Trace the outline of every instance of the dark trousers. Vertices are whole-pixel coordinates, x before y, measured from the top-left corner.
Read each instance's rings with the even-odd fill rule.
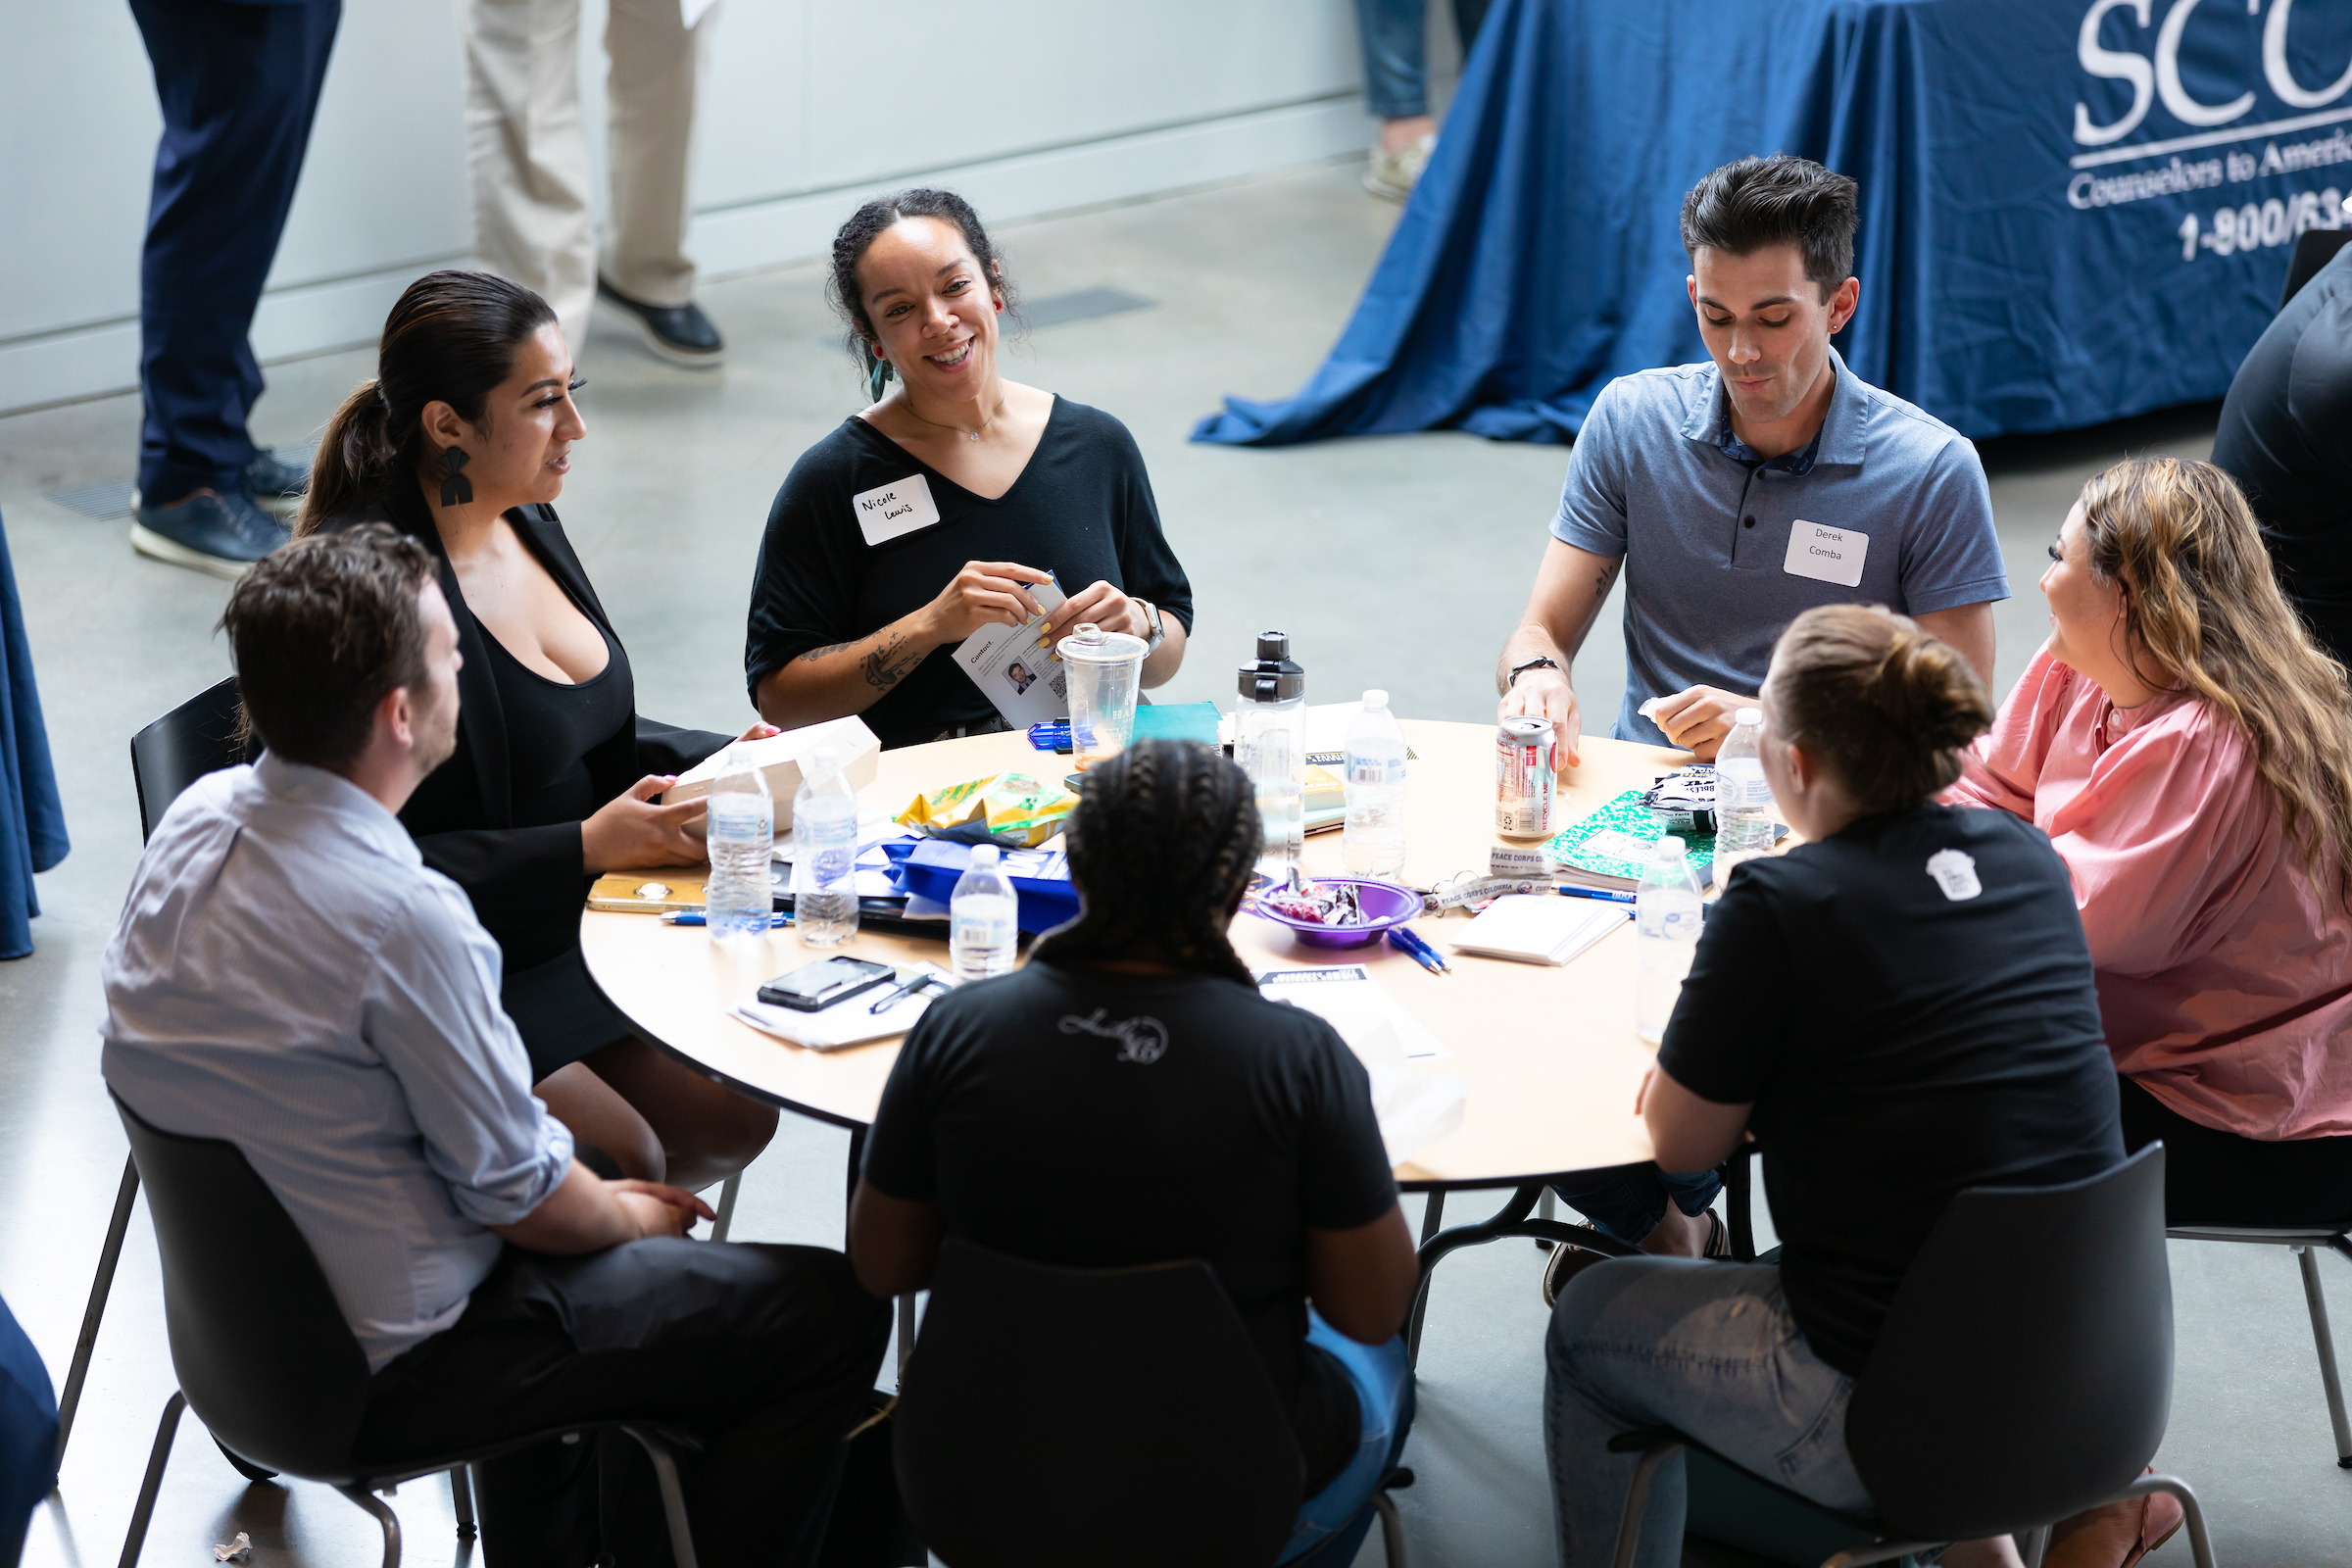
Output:
[[[860,1290],[842,1253],[809,1248],[654,1239],[572,1259],[508,1250],[458,1324],[408,1351],[374,1374],[358,1451],[367,1457],[429,1456],[574,1422],[635,1417],[685,1430],[704,1446],[677,1456],[698,1557],[710,1568],[803,1568],[816,1560],[853,1424],[863,1415],[889,1334],[889,1308]],[[489,1568],[582,1568],[608,1555],[622,1568],[662,1568],[671,1561],[655,1474],[633,1441],[618,1432],[570,1444],[554,1440],[479,1466],[479,1522]]]
[[[2352,1135],[2277,1142],[2247,1138],[2204,1126],[2175,1112],[2127,1076],[2119,1076],[2120,1106],[2127,1152],[2161,1139],[2165,1146],[2167,1220],[2170,1224],[2278,1227],[2330,1225],[2352,1220]]]
[[[171,505],[198,487],[234,490],[255,452],[246,417],[266,385],[249,342],[250,327],[298,180],[340,12],[340,0],[257,4],[213,0],[129,0],[153,68],[164,124],[157,152],[141,272],[143,427],[138,481],[146,501]]]

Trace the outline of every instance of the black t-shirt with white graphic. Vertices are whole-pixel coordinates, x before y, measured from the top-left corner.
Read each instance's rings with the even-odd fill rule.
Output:
[[[2115,1069],[2105,1048],[2090,959],[2066,867],[2039,830],[2007,812],[1931,805],[1861,819],[1823,841],[1739,866],[1708,919],[1658,1057],[1665,1072],[1708,1102],[1752,1104],[1788,1305],[1817,1355],[1847,1375],[1860,1374],[1904,1273],[1952,1196],[1969,1186],[2052,1186],[2099,1174],[2123,1158]]]
[[[1371,1105],[1367,1073],[1326,1021],[1227,979],[1199,975],[1139,975],[1035,961],[1012,975],[961,987],[929,1006],[901,1051],[865,1147],[863,1177],[885,1196],[941,1205],[947,1234],[1036,1262],[1071,1267],[1113,1267],[1196,1257],[1209,1262],[1242,1317],[1292,1418],[1313,1489],[1344,1465],[1357,1444],[1358,1410],[1344,1369],[1306,1342],[1304,1231],[1356,1229],[1385,1215],[1397,1196]]]
[[[932,602],[968,561],[1010,562],[1053,573],[1068,595],[1101,580],[1152,604],[1189,632],[1194,616],[1191,585],[1165,537],[1141,453],[1126,426],[1106,413],[1056,396],[1037,448],[1015,483],[999,499],[981,498],[923,464],[860,417],[852,416],[802,456],[778,492],[763,535],[749,612],[745,669],[754,700],[765,675],[812,649],[862,639]],[[952,644],[934,650],[862,713],[887,748],[930,741],[962,728],[997,724],[997,709],[953,657]],[[935,513],[937,520],[902,533],[894,530]]]

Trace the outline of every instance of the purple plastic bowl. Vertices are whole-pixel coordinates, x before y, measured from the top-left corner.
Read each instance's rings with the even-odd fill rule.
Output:
[[[1358,888],[1359,902],[1367,917],[1365,924],[1336,927],[1317,924],[1288,916],[1256,903],[1251,906],[1260,917],[1290,928],[1301,943],[1316,947],[1340,949],[1368,945],[1379,941],[1389,929],[1405,924],[1423,912],[1423,896],[1407,888],[1371,879],[1345,877],[1316,877],[1311,880],[1323,884],[1352,884]]]

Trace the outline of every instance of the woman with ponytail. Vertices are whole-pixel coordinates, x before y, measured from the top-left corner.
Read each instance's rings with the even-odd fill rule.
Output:
[[[2210,464],[2138,459],[2093,478],[2066,518],[2040,584],[2050,606],[2051,637],[2018,683],[1949,799],[2007,809],[2042,827],[2067,862],[2095,965],[2107,1041],[2120,1073],[2127,1143],[2166,1143],[2168,1215],[2174,1222],[2284,1227],[2340,1222],[2352,1209],[2352,698],[2344,668],[2321,649],[2283,597],[2250,508],[2230,476]]]
[[[1837,1509],[1876,1513],[1844,1444],[1845,1407],[1907,1269],[1954,1195],[1974,1185],[2051,1186],[2098,1175],[2125,1155],[2089,960],[2064,867],[2040,832],[2005,813],[1936,805],[1992,710],[1972,668],[1957,651],[1884,609],[1835,605],[1802,612],[1779,641],[1762,692],[1764,771],[1783,815],[1807,842],[1736,868],[1709,918],[1640,1103],[1663,1169],[1709,1170],[1754,1131],[1783,1257],[1771,1265],[1648,1256],[1587,1262],[1562,1281],[1547,1340],[1546,1431],[1563,1565],[1609,1564],[1636,1456],[1610,1452],[1609,1440],[1631,1429],[1672,1425],[1755,1473]],[[1679,1457],[1653,1478],[1638,1559],[1647,1568],[1680,1560],[1684,1494]],[[2016,1568],[2015,1543],[2001,1538],[1952,1546],[1942,1560],[1953,1568]],[[2157,1505],[2151,1527],[2159,1535],[2180,1515]]]
[[[776,497],[760,549],[747,626],[746,675],[754,703],[768,720],[792,727],[860,713],[888,748],[1007,727],[987,692],[953,659],[953,647],[990,623],[1019,625],[1040,610],[1035,587],[1053,577],[1066,596],[1048,629],[1054,639],[1082,620],[1146,640],[1142,685],[1155,688],[1177,673],[1193,618],[1192,588],[1163,532],[1144,461],[1130,433],[1113,416],[1003,377],[999,360],[1013,290],[994,242],[969,204],[953,192],[914,188],[863,204],[836,233],[828,288],[870,404],[800,457]]]
[[[589,980],[577,947],[579,907],[590,880],[608,870],[701,863],[704,851],[683,826],[701,808],[652,804],[673,776],[728,743],[732,736],[665,726],[636,714],[630,662],[554,512],[575,443],[584,437],[569,352],[548,305],[528,289],[486,273],[439,270],[413,283],[393,308],[379,345],[378,373],[347,398],[319,443],[298,533],[384,521],[427,546],[459,631],[461,710],[457,752],[413,794],[401,814],[427,863],[463,887],[504,955],[503,1000],[530,1053],[535,1091],[580,1142],[607,1155],[618,1174],[699,1189],[741,1169],[772,1137],[777,1113],[715,1086],[640,1040]]]
[[[1226,935],[1263,840],[1251,785],[1234,763],[1192,742],[1147,741],[1087,772],[1067,827],[1069,867],[1083,904],[1078,919],[1038,939],[1025,969],[956,990],[923,1013],[900,1053],[869,1136],[851,1216],[851,1261],[870,1293],[888,1298],[927,1283],[944,1235],[1053,1266],[1103,1268],[1201,1257],[1217,1272],[1290,1414],[1305,1468],[1305,1498],[1285,1562],[1320,1547],[1319,1561],[1350,1563],[1370,1520],[1369,1494],[1400,1451],[1412,1414],[1411,1375],[1398,1335],[1419,1275],[1361,1064],[1320,1017],[1264,1000]]]

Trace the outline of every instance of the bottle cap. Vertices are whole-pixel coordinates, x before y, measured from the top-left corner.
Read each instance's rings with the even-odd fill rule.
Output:
[[[821,777],[838,769],[840,765],[840,754],[837,746],[823,745],[813,751],[808,777]]]
[[[1752,707],[1742,707],[1736,710],[1734,717],[1736,725],[1760,726],[1763,722],[1763,715],[1759,708]]]
[[[1673,860],[1687,858],[1689,847],[1685,840],[1672,833],[1661,834],[1653,849],[1653,857]]]
[[[1240,666],[1238,687],[1240,696],[1247,701],[1265,703],[1287,701],[1303,696],[1304,670],[1289,658],[1288,634],[1279,630],[1259,633],[1256,642],[1257,662]]]
[[[993,844],[983,844],[972,847],[968,863],[971,869],[986,869],[996,867],[1000,862],[1000,848]]]
[[[1363,693],[1362,706],[1365,710],[1386,710],[1389,703],[1389,693],[1384,689],[1370,689]]]

